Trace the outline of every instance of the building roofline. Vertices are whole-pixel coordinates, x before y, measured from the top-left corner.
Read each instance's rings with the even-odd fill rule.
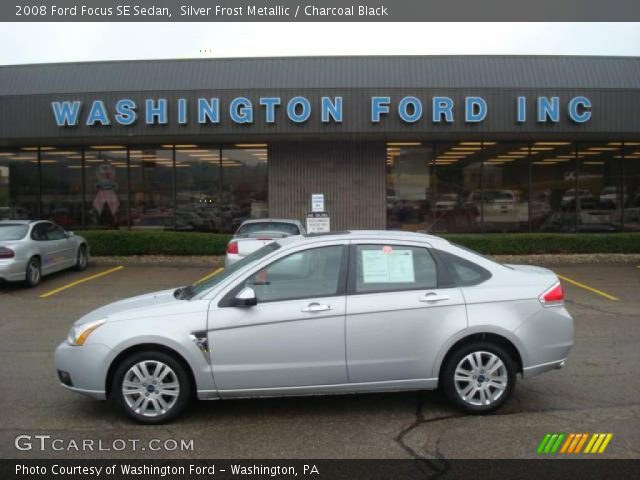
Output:
[[[484,55],[463,54],[459,55],[316,55],[248,57],[225,57],[191,58],[143,59],[106,60],[90,61],[52,62],[0,65],[0,69],[20,67],[66,66],[75,65],[95,65],[145,63],[161,63],[168,62],[172,63],[189,62],[195,62],[202,63],[214,61],[262,61],[285,60],[329,60],[352,59],[446,59],[482,58],[491,59],[538,59],[542,60],[563,59],[581,59],[596,60],[600,59],[623,60],[640,60],[640,56],[614,55],[568,55],[508,54],[502,55],[496,54]]]

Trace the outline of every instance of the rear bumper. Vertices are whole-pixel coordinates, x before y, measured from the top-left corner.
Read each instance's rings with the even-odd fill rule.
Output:
[[[26,279],[26,274],[27,260],[22,260],[10,259],[8,260],[0,260],[0,280],[7,281],[22,281]]]
[[[515,332],[526,350],[526,355],[523,355],[523,377],[527,378],[547,371],[562,367],[565,362],[574,343],[574,321],[565,308],[561,306],[543,308],[524,322]]]
[[[543,364],[536,365],[523,368],[523,378],[528,378],[551,370],[563,368],[566,362],[566,358],[561,360],[559,360]]]
[[[239,260],[243,258],[244,257],[238,254],[226,254],[225,259],[225,267],[228,267],[233,264]]]

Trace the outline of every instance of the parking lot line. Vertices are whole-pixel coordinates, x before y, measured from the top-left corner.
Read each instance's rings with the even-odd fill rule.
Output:
[[[118,266],[97,274],[89,276],[67,284],[55,289],[40,295],[40,298],[46,298],[57,293],[77,285],[100,277],[110,274],[123,269],[125,266]]]
[[[597,289],[589,286],[577,281],[562,275],[558,274],[557,275],[559,278],[573,285],[591,292],[602,296],[610,300],[618,302],[619,298]]]
[[[203,282],[216,275],[220,272],[224,270],[225,269],[221,267],[213,271],[196,281],[194,284],[198,284]]]

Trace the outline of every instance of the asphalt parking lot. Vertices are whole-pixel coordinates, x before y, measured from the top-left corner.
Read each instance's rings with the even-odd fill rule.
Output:
[[[637,458],[640,453],[640,269],[636,264],[555,265],[551,268],[566,278],[619,299],[614,300],[565,280],[568,308],[576,322],[576,344],[564,369],[519,382],[513,400],[495,415],[465,417],[449,406],[437,392],[425,392],[209,402],[198,402],[179,420],[169,425],[149,427],[133,424],[108,402],[99,402],[68,392],[59,386],[53,367],[53,349],[64,339],[72,322],[92,308],[129,296],[191,283],[212,271],[205,267],[128,266],[42,298],[46,294],[72,282],[110,270],[111,266],[91,266],[85,273],[67,272],[50,277],[32,291],[16,285],[0,285],[0,458],[394,458],[423,457],[443,462],[453,458],[534,458],[538,444],[547,432],[613,432],[613,437],[602,457]],[[143,449],[149,439],[193,440],[193,450],[156,451],[140,450],[78,452],[74,450],[18,451],[13,444],[17,435],[45,435],[79,442],[89,439],[102,442],[102,448],[112,447],[114,439],[135,439]]]

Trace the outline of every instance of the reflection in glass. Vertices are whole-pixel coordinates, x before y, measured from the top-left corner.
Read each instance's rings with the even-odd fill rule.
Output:
[[[483,142],[483,185],[482,206],[483,232],[506,232],[529,231],[529,194],[528,179],[529,173],[528,144],[521,143]],[[537,218],[549,207],[544,198],[536,198],[531,207],[531,215]]]
[[[434,227],[434,232],[480,232],[482,209],[481,180],[482,168],[482,142],[460,142],[458,143],[436,143],[435,172],[437,178]]]
[[[421,144],[405,145],[390,143],[387,147],[386,169],[387,173],[387,228],[415,231],[430,231],[432,227],[432,187],[433,153],[431,145],[423,146]]]
[[[93,146],[85,149],[85,224],[93,228],[114,228],[127,225],[127,152],[124,146]]]
[[[253,146],[248,143],[246,148],[226,149],[221,149],[221,179],[222,189],[220,214],[222,223],[220,231],[228,233],[234,232],[244,220],[252,218],[268,218],[268,179],[267,170],[268,156],[267,149],[262,146]]]
[[[622,161],[619,157],[623,146],[604,143],[597,144],[580,144],[578,153],[579,171],[578,193],[577,197],[579,202],[578,230],[582,232],[603,232],[616,231],[621,230],[623,197],[623,180],[621,171]]]
[[[39,214],[38,201],[38,191],[39,187],[38,176],[38,160],[37,151],[4,150],[0,150],[0,219],[30,219],[37,218]]]
[[[42,147],[40,154],[42,183],[41,198],[41,218],[50,220],[65,228],[74,228],[82,225],[82,153],[80,149],[76,150],[65,148]]]
[[[532,209],[531,222],[533,231],[556,232],[574,232],[576,227],[576,171],[575,148],[571,142],[559,141],[557,142],[538,142],[531,144],[531,155]]]
[[[624,184],[625,189],[624,198],[624,229],[628,231],[640,232],[640,138],[639,141],[624,142],[624,158],[619,160],[623,161],[623,170],[625,179]]]
[[[195,230],[193,226],[182,219],[175,218],[175,227],[174,223],[173,186],[173,150],[169,148],[144,147],[139,149],[131,149],[129,154],[130,160],[130,195],[131,200],[130,213],[131,228],[145,230],[173,230],[188,231]]]
[[[201,147],[196,145],[188,146],[177,145],[175,150],[176,160],[176,219],[183,224],[190,225],[195,231],[220,232],[223,228],[220,213],[220,173],[220,152],[218,148]]]

